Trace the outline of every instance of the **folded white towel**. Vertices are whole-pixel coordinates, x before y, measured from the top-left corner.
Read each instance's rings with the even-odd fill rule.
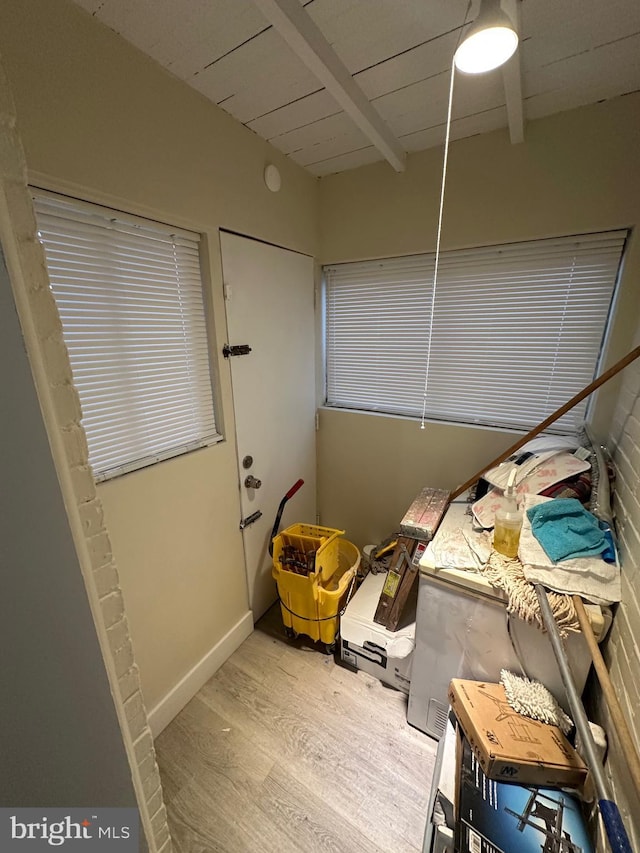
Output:
[[[591,602],[602,605],[611,604],[621,600],[620,568],[616,565],[606,562],[599,557],[583,557],[554,562],[549,558],[531,530],[531,526],[526,514],[526,509],[552,499],[537,495],[526,495],[524,499],[524,516],[518,554],[526,579],[533,583],[541,583],[546,587],[558,592],[579,595]]]

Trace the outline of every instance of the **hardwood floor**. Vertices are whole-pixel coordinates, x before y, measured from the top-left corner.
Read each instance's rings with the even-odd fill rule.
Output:
[[[303,639],[285,640],[277,605],[260,621],[251,635],[156,740],[156,746],[175,853],[420,853],[430,785],[437,743],[406,724],[406,697],[364,673],[347,670]]]

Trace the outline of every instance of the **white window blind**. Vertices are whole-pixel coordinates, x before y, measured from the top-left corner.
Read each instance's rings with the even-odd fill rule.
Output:
[[[593,379],[601,349],[627,231],[616,231],[441,253],[433,321],[426,410],[430,419],[527,429],[548,416]],[[397,258],[325,266],[326,405],[420,417],[422,412],[435,256],[423,254]],[[585,417],[586,401],[553,425],[557,431],[572,430]]]
[[[209,363],[209,351],[200,272],[199,235],[76,201],[37,192],[34,197],[40,239],[44,247],[51,286],[59,310],[75,383],[80,397],[91,465],[98,481],[220,440],[215,423]]]

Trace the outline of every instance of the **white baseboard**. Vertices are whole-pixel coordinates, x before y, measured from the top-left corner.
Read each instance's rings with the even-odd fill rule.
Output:
[[[253,613],[249,610],[216,645],[209,650],[203,657],[148,713],[148,721],[154,738],[158,736],[198,691],[215,673],[228,658],[253,631]]]

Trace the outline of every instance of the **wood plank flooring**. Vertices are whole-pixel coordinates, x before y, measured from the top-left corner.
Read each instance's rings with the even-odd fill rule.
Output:
[[[252,634],[157,739],[156,746],[175,853],[390,853],[421,853],[436,742],[406,724],[406,697],[364,673],[347,670],[303,639],[285,640],[277,605],[259,622]]]

